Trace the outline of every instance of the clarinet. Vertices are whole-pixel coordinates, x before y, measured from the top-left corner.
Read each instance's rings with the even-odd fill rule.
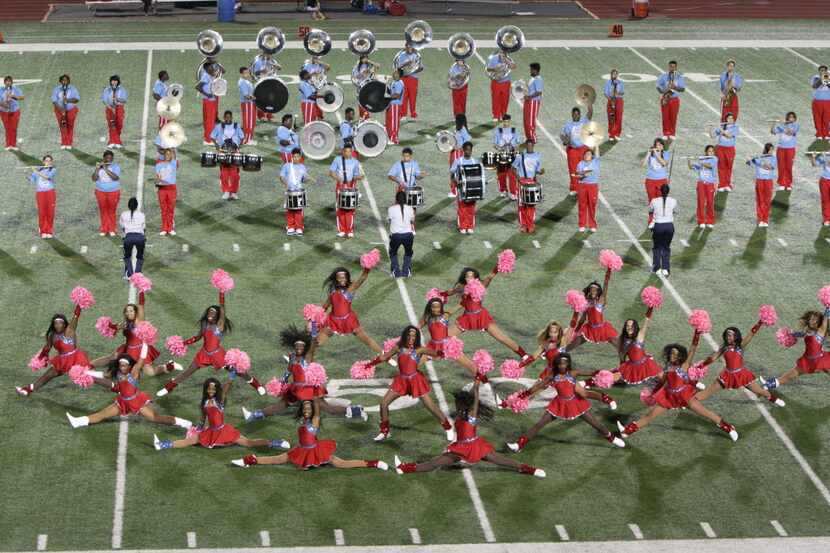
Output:
[[[111,129],[116,129],[116,112],[117,102],[116,95],[117,87],[111,87],[112,98],[112,102],[111,117],[109,121],[109,125]]]
[[[60,126],[64,128],[68,128],[67,96],[67,92],[68,88],[66,85],[62,85],[62,90],[63,106],[64,110],[61,116]]]
[[[609,110],[609,122],[613,125],[616,120],[616,80],[612,80],[612,93],[610,101]]]

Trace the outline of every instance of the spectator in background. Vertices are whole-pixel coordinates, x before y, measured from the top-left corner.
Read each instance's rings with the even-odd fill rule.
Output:
[[[319,21],[327,19],[329,18],[321,11],[320,0],[306,0],[306,11],[311,12],[312,20]]]
[[[414,208],[406,204],[406,192],[399,190],[395,197],[396,204],[388,208],[388,218],[390,225],[390,236],[389,253],[391,261],[391,276],[396,278],[401,277],[405,278],[411,276],[411,267],[413,255],[414,229],[415,213]],[[404,249],[403,267],[399,267],[398,250],[402,245]]]

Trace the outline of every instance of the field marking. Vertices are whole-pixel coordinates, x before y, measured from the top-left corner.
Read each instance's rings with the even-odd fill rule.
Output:
[[[336,545],[341,546],[345,545],[345,541],[344,534],[342,529],[335,529],[334,532],[334,536]]]
[[[689,241],[685,239],[681,239],[680,241],[683,246],[686,247],[690,247]]]
[[[442,246],[440,242],[438,241],[433,241],[433,245],[434,249],[439,250],[443,249],[442,248]]]
[[[570,539],[569,535],[567,531],[563,525],[557,525],[559,524],[555,525],[555,529],[561,541],[569,541]]]
[[[82,245],[80,248],[80,253],[83,254],[89,253],[88,252],[88,248],[86,245]]]
[[[259,532],[261,544],[262,547],[270,547],[271,543],[270,538],[270,533],[264,530]]]
[[[824,483],[818,476],[804,457],[777,421],[770,413],[766,406],[761,403],[755,395],[745,388],[744,393],[753,403],[766,421],[808,478],[814,485],[828,505],[830,505],[830,491]],[[659,278],[663,281],[665,287],[687,315],[692,312],[671,283],[662,274]],[[719,111],[687,87],[685,91],[714,113],[720,115]],[[630,50],[654,68],[660,70],[659,66],[631,47]],[[706,333],[704,338],[713,351],[716,351],[719,347],[710,334]],[[612,214],[626,234],[630,234],[630,231],[622,220],[611,210]],[[609,205],[600,192],[599,197],[602,204],[611,209]],[[643,248],[638,247],[645,260],[650,260]],[[753,141],[762,146],[754,137],[746,135]],[[548,132],[547,136],[552,139]]]
[[[492,243],[486,240],[484,240],[483,243],[485,248],[487,249],[491,249],[493,248]]]
[[[825,238],[825,241],[829,243],[827,244],[830,244],[830,238]],[[36,246],[32,246],[35,248],[36,248]]]
[[[643,534],[640,528],[637,524],[629,523],[628,526],[632,533],[636,540],[641,540],[644,538]]]
[[[700,525],[704,533],[707,537],[708,538],[715,538],[717,537],[714,531],[711,526],[708,522],[700,522]]]
[[[783,247],[787,247],[788,245],[788,244],[785,240],[781,238],[777,238],[777,242]]]
[[[422,543],[421,537],[418,529],[416,528],[410,528],[409,531],[411,537],[412,543],[417,545]]]
[[[181,248],[183,253],[188,253],[189,251],[189,244],[185,243],[183,243]]]
[[[788,533],[784,528],[779,521],[775,520],[771,520],[770,523],[779,535],[779,536],[784,537],[788,537]]]
[[[240,251],[240,247],[238,243],[233,243],[232,245],[232,249],[234,252],[238,252]]]
[[[809,58],[803,55],[789,47],[784,47],[785,50],[789,52],[807,62],[811,64],[815,67],[817,67],[822,64],[820,64]]]
[[[334,249],[338,251],[340,251],[342,250],[342,246],[340,242],[334,242]]]
[[[30,254],[33,254],[37,253],[38,249],[38,246],[36,245],[32,245],[30,249]]]
[[[534,240],[533,239],[532,244],[534,247],[534,248],[539,249],[541,248],[541,246],[538,240]]]
[[[729,243],[734,247],[739,247],[739,245],[737,241],[733,238],[729,238]]]
[[[196,533],[194,532],[187,532],[186,536],[187,540],[187,547],[191,549],[196,548],[197,544]]]
[[[48,539],[48,535],[44,534],[39,534],[37,537],[37,542],[36,547],[38,551],[43,551],[47,549]]]
[[[289,251],[291,250],[291,246],[290,243],[287,242],[283,244],[283,247],[284,251]]]

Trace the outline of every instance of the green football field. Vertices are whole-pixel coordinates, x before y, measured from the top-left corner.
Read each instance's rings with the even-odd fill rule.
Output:
[[[18,398],[13,388],[35,379],[26,363],[40,347],[52,313],[72,311],[68,292],[78,284],[92,290],[98,303],[80,319],[79,344],[94,358],[117,345],[99,336],[93,325],[98,316],[118,317],[129,293],[121,274],[121,239],[99,237],[90,174],[103,149],[105,122],[98,97],[110,74],[118,73],[130,93],[123,150],[115,154],[123,169],[121,210],[131,195],[141,195],[149,222],[145,272],[155,284],[147,299],[147,316],[163,336],[192,334],[203,309],[216,301],[209,274],[221,266],[237,280],[226,309],[236,328],[223,344],[249,352],[255,374],[264,382],[285,370],[277,332],[300,317],[303,304],[323,301],[322,280],[338,264],[359,271],[358,255],[383,244],[380,215],[394,198],[386,173],[399,156],[398,146],[362,164],[367,177],[354,240],[336,238],[330,181],[310,187],[305,238],[285,237],[273,124],[257,125],[258,153],[267,157],[261,173],[243,173],[239,202],[221,201],[216,170],[201,169],[201,109],[192,89],[197,62],[191,26],[160,26],[146,40],[184,40],[120,49],[117,37],[95,44],[94,29],[75,28],[66,40],[91,42],[86,50],[23,44],[0,50],[0,72],[23,82],[22,152],[0,154],[0,306],[0,341],[6,345],[0,380],[2,418],[0,550],[60,550],[212,548],[275,546],[448,544],[718,538],[830,537],[827,375],[807,376],[780,390],[788,406],[774,410],[740,392],[721,392],[706,403],[739,429],[737,444],[691,412],[672,412],[629,439],[625,450],[614,449],[580,421],[552,423],[515,458],[548,471],[544,481],[486,465],[406,476],[369,470],[301,472],[291,466],[232,469],[228,462],[248,452],[242,449],[154,451],[151,437],[180,438],[181,431],[132,419],[72,430],[63,413],[86,414],[108,405],[114,397],[99,387],[81,391],[66,378],[56,379],[31,398]],[[541,61],[546,87],[537,133],[547,175],[536,235],[518,233],[515,205],[497,197],[494,173],[488,173],[489,197],[479,205],[477,233],[463,237],[455,231],[455,206],[447,196],[447,158],[433,146],[435,132],[451,127],[450,94],[445,84],[450,58],[443,46],[450,30],[442,27],[434,42],[443,48],[425,49],[417,121],[404,123],[400,137],[426,171],[426,206],[419,211],[413,279],[395,281],[388,276],[386,256],[357,295],[355,307],[367,332],[378,340],[396,335],[421,312],[428,288],[448,288],[465,265],[490,270],[499,251],[510,247],[519,256],[515,273],[494,279],[485,303],[503,329],[530,350],[538,330],[550,319],[568,322],[564,293],[603,276],[597,254],[608,247],[623,256],[626,266],[612,278],[607,315],[618,329],[625,317],[643,317],[640,290],[648,284],[662,288],[667,302],[656,314],[646,344],[652,354],[671,341],[689,342],[688,309],[709,310],[716,342],[725,325],[749,329],[763,303],[774,304],[783,325],[794,326],[802,311],[819,308],[815,292],[830,279],[830,228],[821,227],[816,171],[804,152],[829,146],[813,142],[808,79],[830,53],[830,42],[819,48],[790,47],[796,33],[744,48],[724,48],[715,36],[686,31],[682,43],[651,42],[632,47],[599,39],[593,47],[530,45],[513,56],[524,78],[529,62]],[[705,125],[718,122],[717,75],[730,56],[748,81],[742,94],[734,193],[718,196],[716,229],[699,231],[694,220],[694,175],[677,160],[672,191],[680,205],[670,282],[651,275],[641,159],[661,127],[654,80],[669,59],[678,59],[689,89],[683,97],[675,155],[697,155],[709,141]],[[444,450],[444,434],[426,410],[410,404],[392,412],[392,439],[376,445],[377,407],[394,369],[379,366],[377,382],[349,381],[350,364],[371,354],[354,338],[336,337],[319,352],[334,396],[375,407],[368,423],[327,418],[321,435],[336,440],[342,458],[427,460]],[[567,196],[566,164],[557,138],[581,82],[600,88],[611,67],[619,68],[627,82],[622,142],[604,145],[598,233],[576,233],[576,202]],[[156,114],[148,88],[161,68],[186,87],[181,118],[190,140],[182,147],[175,237],[158,237],[159,210],[151,181]],[[793,193],[776,193],[770,228],[755,227],[753,175],[743,162],[771,139],[766,120],[795,110],[802,124]],[[25,168],[52,152],[59,170],[56,239],[38,239],[35,203]],[[245,425],[240,410],[269,404],[244,384],[233,388],[226,419],[250,437],[296,439],[296,423],[288,414]],[[59,151],[49,94],[61,73],[69,73],[82,95],[74,151]],[[481,59],[473,57],[468,113],[477,153],[487,150],[492,136],[489,89]],[[747,365],[759,374],[779,374],[790,368],[801,351],[778,348],[771,330],[763,330],[747,351]],[[480,432],[500,450],[539,418],[545,402],[522,414],[502,411]],[[154,402],[158,412],[197,420],[204,369],[170,395]],[[637,386],[610,390],[620,405],[616,413],[597,403],[593,412],[609,427],[645,413]],[[441,404],[469,380],[464,369],[444,361],[431,368],[434,394]],[[232,86],[220,107],[239,111],[235,72],[256,54],[252,41],[248,50],[227,48],[220,56]],[[617,365],[611,347],[584,345],[574,352],[578,366],[597,370]],[[338,46],[326,57],[353,107],[355,90],[347,81],[355,56]],[[499,363],[513,354],[485,334],[463,336],[468,353],[485,346]],[[288,76],[307,55],[294,41],[278,58]],[[490,40],[498,24],[470,26],[477,39]],[[167,378],[143,377],[142,390],[153,394]],[[387,73],[396,47],[373,54]],[[257,29],[231,29],[234,40],[253,40]],[[500,396],[519,389],[520,383],[495,380]],[[311,162],[312,177],[325,176],[329,162]],[[386,41],[400,25],[373,25]],[[564,37],[576,35],[575,23],[559,24]],[[511,99],[511,112],[520,127],[521,107]],[[293,84],[288,111],[300,110]],[[537,29],[533,40],[562,37]],[[604,101],[594,117],[605,124]],[[538,361],[527,372],[529,379],[542,369]],[[124,40],[140,40],[124,25]],[[707,338],[702,353],[717,345]]]

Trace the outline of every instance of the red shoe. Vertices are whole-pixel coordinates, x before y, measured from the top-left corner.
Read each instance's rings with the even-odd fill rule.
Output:
[[[734,426],[722,419],[720,423],[717,425],[719,429],[728,434],[730,438],[733,442],[737,441],[739,436]]]
[[[251,454],[245,456],[241,459],[237,459],[230,461],[234,465],[239,466],[244,468],[258,464],[257,455]]]

